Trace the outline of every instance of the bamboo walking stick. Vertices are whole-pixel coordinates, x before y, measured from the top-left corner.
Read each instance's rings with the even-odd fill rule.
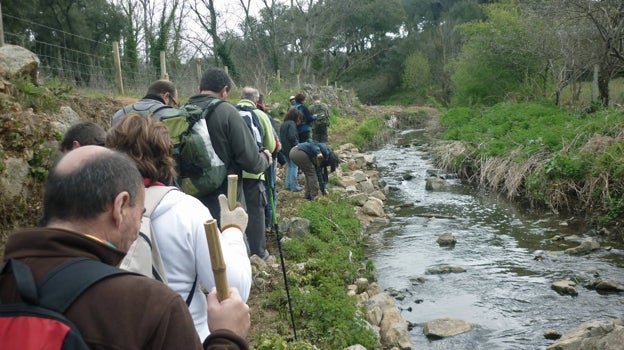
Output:
[[[226,299],[229,295],[229,289],[226,271],[226,266],[223,257],[220,241],[219,232],[216,219],[212,219],[204,224],[205,232],[209,248],[211,263],[217,291],[217,296],[219,301]],[[228,206],[231,211],[236,207],[237,187],[238,175],[228,175],[228,190],[227,188]]]
[[[217,296],[219,301],[226,299],[229,295],[229,290],[226,272],[226,266],[223,257],[217,225],[217,221],[213,219],[206,222],[204,225],[206,236],[209,248],[211,263],[217,291]]]
[[[227,193],[228,205],[230,210],[234,210],[236,208],[237,198],[237,187],[238,177],[236,174],[232,174],[227,176],[228,182]]]

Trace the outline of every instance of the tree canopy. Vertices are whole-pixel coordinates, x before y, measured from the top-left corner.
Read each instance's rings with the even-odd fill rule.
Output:
[[[492,104],[507,99],[549,98],[558,103],[562,90],[596,76],[600,104],[609,105],[609,81],[622,73],[624,66],[624,2],[617,0],[570,0],[560,1],[536,0],[272,0],[230,2],[229,10],[223,10],[215,0],[18,0],[6,0],[2,5],[6,42],[25,46],[38,54],[44,65],[61,76],[70,61],[82,69],[73,71],[70,78],[77,83],[89,82],[98,66],[103,79],[110,74],[112,41],[120,41],[124,75],[155,79],[161,75],[160,53],[165,51],[171,79],[180,80],[193,76],[191,64],[226,67],[239,84],[254,85],[268,92],[276,83],[293,86],[298,83],[335,84],[356,90],[362,102],[375,103],[406,88],[420,101],[445,104]]]

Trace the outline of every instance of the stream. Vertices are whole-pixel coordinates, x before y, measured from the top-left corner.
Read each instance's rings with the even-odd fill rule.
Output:
[[[395,289],[401,297],[394,299],[404,319],[413,324],[410,334],[413,349],[544,349],[555,341],[544,338],[543,332],[549,328],[565,333],[586,320],[624,318],[624,297],[619,293],[603,294],[583,287],[581,281],[597,277],[624,282],[624,251],[621,243],[601,241],[602,249],[581,256],[563,255],[563,250],[578,244],[551,240],[554,235],[591,237],[591,231],[572,218],[562,218],[547,211],[537,212],[520,207],[500,196],[484,194],[456,179],[446,179],[453,185],[449,191],[425,191],[426,170],[434,168],[428,157],[425,145],[418,145],[419,131],[403,132],[402,143],[409,146],[388,145],[374,153],[381,178],[388,188],[386,211],[391,214],[390,225],[371,233],[368,253],[376,268],[377,281],[382,290]],[[438,340],[430,340],[422,333],[425,322],[445,317],[460,318],[473,324],[474,328],[466,333]],[[577,296],[560,295],[551,288],[552,282],[561,279],[577,280]],[[425,274],[426,269],[439,264],[459,265],[465,268],[467,272],[436,275]],[[435,240],[444,232],[452,232],[458,240],[454,247],[441,247]],[[432,218],[432,213],[445,218]]]

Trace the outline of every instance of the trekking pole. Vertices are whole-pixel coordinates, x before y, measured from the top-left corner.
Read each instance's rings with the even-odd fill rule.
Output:
[[[297,341],[297,336],[292,305],[289,289],[286,270],[284,260],[284,256],[281,245],[281,238],[279,232],[277,220],[276,210],[274,196],[269,184],[269,200],[271,207],[271,215],[273,223],[273,227],[275,231],[276,235],[277,244],[280,257],[280,261],[284,280],[287,299],[293,332],[295,341]],[[265,178],[267,177],[265,173]]]
[[[229,294],[229,290],[226,272],[226,267],[223,256],[220,242],[219,233],[217,226],[217,222],[214,218],[204,223],[205,232],[208,244],[213,274],[215,279],[215,283],[217,291],[217,297],[219,301],[221,301],[228,298]]]

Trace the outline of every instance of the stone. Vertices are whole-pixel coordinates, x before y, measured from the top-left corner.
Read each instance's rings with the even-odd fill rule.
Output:
[[[463,320],[454,318],[444,318],[430,321],[426,323],[423,329],[423,333],[429,338],[438,339],[454,336],[471,330],[473,326],[469,323]]]
[[[9,158],[3,161],[5,168],[0,177],[0,192],[7,198],[12,198],[18,196],[22,191],[25,182],[29,174],[29,165],[25,160],[18,158]]]
[[[431,177],[426,179],[425,189],[429,191],[438,191],[447,190],[450,186],[448,182],[442,179],[433,177]]]
[[[589,321],[581,324],[572,330],[565,334],[558,340],[546,348],[548,350],[578,350],[585,349],[608,350],[621,350],[624,343],[624,321],[617,319],[604,321],[600,320]]]
[[[384,209],[383,207],[383,203],[379,203],[382,201],[376,200],[374,199],[376,198],[369,197],[369,198],[366,202],[362,208],[362,212],[367,215],[380,217],[384,217],[385,215]]]
[[[551,284],[551,288],[561,295],[570,295],[574,296],[578,295],[578,293],[576,289],[576,283],[572,281],[566,280],[558,280],[560,281],[556,281]]]
[[[359,294],[364,292],[368,289],[369,283],[368,279],[364,278],[358,278],[355,283],[357,287],[356,292]]]
[[[37,56],[32,52],[21,46],[6,44],[0,47],[0,76],[9,80],[16,80],[24,78],[36,85],[39,85],[38,76],[38,70],[40,62]]]
[[[426,270],[426,274],[442,274],[455,273],[459,273],[466,272],[466,269],[460,266],[448,265],[444,264],[442,265],[434,266],[429,268]]]
[[[591,238],[587,238],[587,239],[582,240],[579,246],[567,249],[565,251],[566,254],[575,255],[581,255],[586,254],[592,251],[596,250],[600,248],[600,244],[598,242]]]
[[[441,235],[440,235],[436,241],[440,246],[454,246],[456,243],[456,237],[450,232],[446,232]]]

